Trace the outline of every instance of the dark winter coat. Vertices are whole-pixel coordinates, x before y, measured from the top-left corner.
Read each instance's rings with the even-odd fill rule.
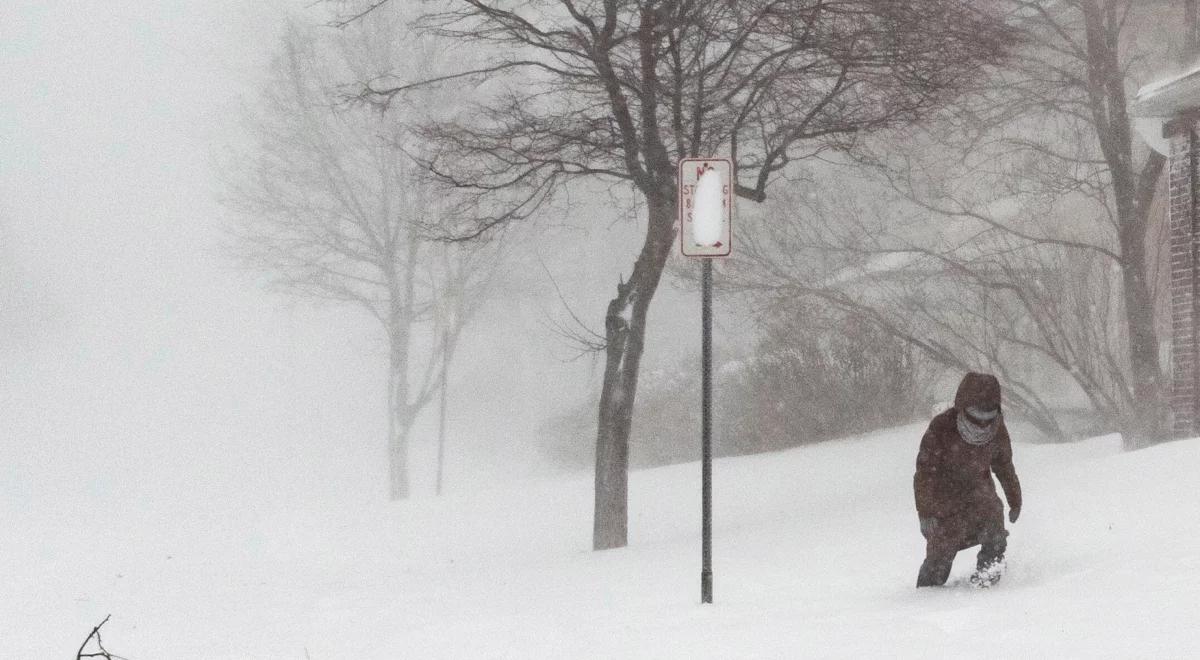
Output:
[[[1003,489],[1010,508],[1019,508],[1021,504],[1021,489],[1012,461],[1011,441],[1002,417],[996,423],[1000,426],[991,440],[979,446],[970,444],[962,439],[957,426],[959,411],[971,406],[1000,406],[1000,387],[994,376],[973,373],[966,376],[959,388],[954,407],[935,417],[922,438],[914,478],[914,492],[919,518],[936,518],[944,531],[940,536],[963,537],[944,540],[961,548],[971,545],[973,533],[984,526],[1003,526],[1003,509],[990,474],[995,473]]]

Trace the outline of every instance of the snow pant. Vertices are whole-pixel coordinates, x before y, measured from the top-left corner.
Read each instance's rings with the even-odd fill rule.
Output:
[[[926,556],[918,572],[917,587],[944,585],[949,576],[955,556],[960,551],[977,545],[981,546],[977,559],[977,569],[981,570],[1003,559],[1006,550],[1008,531],[1004,528],[1003,507],[998,498],[994,497],[990,501],[971,507],[947,517],[937,519],[937,526],[927,535]]]

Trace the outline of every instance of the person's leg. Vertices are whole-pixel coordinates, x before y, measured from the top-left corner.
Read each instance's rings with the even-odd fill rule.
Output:
[[[945,584],[949,576],[953,564],[954,554],[947,555],[941,554],[932,554],[928,552],[919,570],[916,587],[941,586]]]
[[[990,527],[981,532],[981,548],[977,556],[977,569],[982,570],[1003,561],[1006,552],[1008,532],[1002,526],[996,527]]]
[[[919,570],[917,582],[917,587],[940,586],[945,584],[950,574],[954,559],[961,546],[961,521],[954,517],[940,519],[936,528],[926,536],[926,556]]]
[[[971,583],[978,587],[990,587],[1000,579],[1004,571],[1004,558],[1007,547],[1007,539],[1008,533],[1003,524],[1003,509],[997,500],[994,506],[989,508],[979,522],[977,536],[981,546],[977,558],[977,568],[971,579]]]
[[[981,547],[977,557],[977,570],[984,570],[995,564],[1002,562],[1007,548],[1007,540],[1008,532],[1004,527],[1003,508],[997,499],[994,506],[988,508],[980,522],[977,534]]]

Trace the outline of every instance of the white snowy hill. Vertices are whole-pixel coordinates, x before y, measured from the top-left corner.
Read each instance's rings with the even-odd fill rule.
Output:
[[[0,552],[5,598],[0,599],[0,658],[72,658],[87,632],[109,612],[114,617],[103,629],[106,648],[131,660],[482,658],[932,658],[1193,658],[1200,648],[1200,505],[1197,495],[1200,439],[1175,442],[1133,453],[1121,453],[1116,436],[1059,446],[1017,444],[1015,458],[1027,500],[1021,520],[1011,527],[1009,572],[997,587],[979,592],[960,583],[974,565],[971,550],[961,553],[947,588],[917,591],[913,586],[923,547],[911,501],[911,474],[921,426],[772,454],[719,460],[715,468],[715,605],[699,606],[699,468],[695,463],[637,472],[631,477],[631,546],[603,553],[589,552],[591,481],[586,475],[368,509],[340,509],[235,501],[178,512],[131,500],[124,511],[81,507],[5,512]]]

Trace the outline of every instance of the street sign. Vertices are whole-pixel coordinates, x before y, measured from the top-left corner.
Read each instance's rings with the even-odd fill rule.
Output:
[[[701,273],[701,495],[701,603],[713,603],[712,538],[712,258],[731,255],[734,180],[732,161],[721,158],[688,158],[678,163],[679,213],[682,252],[685,256],[703,258]]]
[[[733,207],[733,167],[730,160],[722,158],[690,158],[680,160],[678,167],[679,208],[681,247],[684,257],[725,257],[731,255]]]

